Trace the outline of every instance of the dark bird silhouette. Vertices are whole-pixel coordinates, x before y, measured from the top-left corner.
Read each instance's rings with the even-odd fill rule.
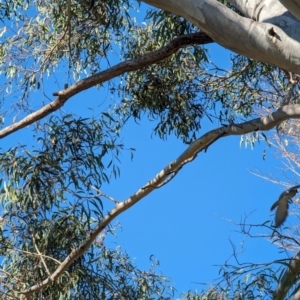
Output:
[[[300,187],[300,185],[296,185],[286,190],[280,195],[278,200],[272,205],[271,210],[271,211],[277,207],[278,205],[277,210],[275,216],[275,225],[276,227],[280,227],[282,225],[286,218],[288,214],[288,210],[289,204],[290,203],[292,202],[292,198],[296,195],[297,192]]]

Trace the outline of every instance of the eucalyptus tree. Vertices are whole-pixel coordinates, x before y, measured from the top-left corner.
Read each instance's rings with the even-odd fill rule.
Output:
[[[31,131],[35,147],[15,144],[4,148],[0,153],[1,183],[1,223],[0,242],[2,295],[8,299],[138,299],[167,299],[172,297],[172,289],[155,271],[143,272],[136,269],[125,254],[105,248],[104,235],[113,230],[111,222],[154,190],[167,184],[183,167],[220,138],[268,130],[292,118],[300,118],[300,106],[297,102],[299,63],[299,23],[297,6],[291,1],[233,1],[222,3],[215,0],[191,1],[144,1],[163,10],[148,8],[144,23],[135,22],[140,3],[127,0],[90,1],[60,0],[49,1],[39,0],[15,1],[11,0],[1,4],[0,17],[2,21],[0,53],[1,63],[1,123],[0,138],[3,139],[17,131]],[[120,151],[125,151],[120,139],[123,127],[129,119],[139,120],[145,115],[156,121],[155,133],[163,139],[172,133],[188,145],[186,151],[160,171],[155,177],[122,202],[102,192],[101,186],[121,174],[118,163]],[[111,105],[95,117],[75,116],[71,110],[67,114],[61,109],[67,102],[72,103],[77,95],[93,87],[109,90],[113,98]],[[202,46],[208,43],[217,43],[237,53],[232,57],[232,71],[221,70],[207,59],[207,50]],[[289,263],[277,289],[278,300],[288,293],[297,293],[298,263],[296,258]],[[223,125],[199,137],[201,122],[205,117],[216,119]],[[255,111],[266,106],[271,112],[258,118]],[[113,208],[106,214],[106,200],[113,204]],[[231,290],[247,297],[246,289]],[[211,297],[220,297],[220,291],[208,292]],[[264,286],[264,293],[269,297],[273,290]],[[186,298],[195,299],[203,296],[188,294]],[[262,281],[256,281],[253,287],[258,288]],[[53,91],[53,83],[58,86]]]

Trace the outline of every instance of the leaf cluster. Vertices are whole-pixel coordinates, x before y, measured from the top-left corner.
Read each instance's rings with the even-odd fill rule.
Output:
[[[99,120],[76,118],[70,114],[61,119],[52,116],[49,121],[44,123],[45,134],[38,138],[39,146],[37,150],[30,151],[24,146],[15,147],[0,153],[0,171],[2,175],[0,193],[0,200],[2,205],[0,237],[0,249],[2,282],[3,288],[0,293],[16,297],[19,291],[42,281],[55,271],[60,264],[70,253],[74,248],[79,247],[102,218],[103,214],[103,202],[100,188],[103,182],[108,182],[113,174],[114,178],[119,176],[118,159],[119,151],[124,148],[122,144],[117,143],[117,135],[113,133],[113,127],[117,132],[118,124],[104,114]],[[87,281],[97,277],[93,263],[96,255],[100,255],[99,245],[95,248],[91,247],[83,256],[74,261],[65,274],[53,285],[36,295],[37,299],[59,299],[68,295],[65,299],[70,299],[71,292],[80,282],[84,283],[82,289],[87,291],[90,287]]]
[[[105,1],[94,1],[92,8],[89,0],[78,1],[74,0],[67,1],[55,0],[53,1],[34,1],[30,3],[21,1],[9,1],[5,4],[1,4],[4,10],[3,15],[5,26],[0,27],[1,44],[0,49],[0,73],[2,81],[0,88],[0,98],[7,99],[12,93],[18,100],[17,104],[23,102],[23,107],[19,105],[16,109],[28,109],[27,101],[32,92],[41,89],[45,90],[44,81],[59,70],[68,73],[68,81],[79,79],[83,76],[94,74],[103,68],[102,63],[108,61],[108,53],[117,47],[119,39],[126,34],[133,23],[128,11],[135,8],[129,0],[119,1],[115,0]],[[7,19],[11,20],[8,25]]]
[[[185,142],[189,142],[195,139],[201,127],[201,120],[206,116],[211,120],[215,118],[221,123],[231,123],[254,116],[258,108],[265,107],[276,109],[280,104],[288,85],[284,84],[286,76],[284,72],[266,64],[254,61],[240,55],[232,55],[231,62],[233,66],[231,71],[222,69],[209,62],[204,48],[198,45],[194,45],[180,50],[163,61],[130,73],[125,76],[125,84],[120,84],[118,90],[119,94],[123,95],[121,102],[115,109],[117,114],[122,114],[139,120],[146,114],[150,120],[156,120],[157,124],[154,130],[161,138],[165,138],[171,133],[180,138]],[[154,34],[155,26],[151,24],[144,28],[135,28],[136,33],[127,42],[128,51],[123,55],[127,59],[131,59],[146,53],[150,53],[160,48],[165,42],[165,35],[160,39]]]

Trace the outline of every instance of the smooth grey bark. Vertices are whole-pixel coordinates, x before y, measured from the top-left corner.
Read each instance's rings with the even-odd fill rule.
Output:
[[[298,20],[300,20],[300,4],[299,0],[279,0],[283,6],[284,5]]]
[[[244,0],[229,0],[229,2],[247,17],[259,22],[271,23],[281,28],[290,38],[294,38],[299,41],[300,39],[300,34],[299,30],[300,26],[300,21],[292,14],[288,11],[286,7],[281,4],[278,0],[263,0],[265,1],[257,0],[250,0],[252,1]]]
[[[273,0],[257,1],[259,0],[247,1],[241,1],[240,9],[247,13],[246,16],[255,10],[253,3],[260,4],[261,12],[257,12],[251,17],[242,17],[224,5],[214,0],[143,0],[148,4],[168,11],[183,17],[198,27],[212,37],[214,41],[227,48],[237,53],[241,54],[259,61],[265,62],[291,72],[300,74],[300,23],[277,1]],[[255,14],[259,21],[254,21]],[[274,3],[275,8],[271,7]]]
[[[214,0],[144,0],[148,4],[166,10],[182,17],[191,22],[212,37],[215,42],[235,52],[260,61],[268,63],[294,73],[300,74],[300,0],[228,0],[245,16],[242,17],[222,4]],[[296,105],[282,107],[275,112],[267,116],[237,125],[231,125],[209,132],[190,146],[191,149],[196,144],[201,145],[199,150],[186,161],[191,161],[199,151],[205,150],[222,136],[242,134],[258,130],[268,130],[288,118],[299,118],[300,106]],[[286,269],[273,295],[273,299],[285,299],[288,292],[297,281],[300,270],[300,257],[299,252]],[[296,292],[292,299],[300,299],[300,293]]]

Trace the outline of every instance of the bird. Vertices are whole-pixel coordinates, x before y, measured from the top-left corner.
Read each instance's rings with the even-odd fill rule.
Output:
[[[300,185],[296,185],[286,190],[280,195],[278,200],[273,204],[270,210],[272,211],[273,210],[278,206],[275,216],[275,227],[280,227],[286,219],[288,212],[289,203],[292,203],[292,198],[297,194],[298,190],[300,187]]]

